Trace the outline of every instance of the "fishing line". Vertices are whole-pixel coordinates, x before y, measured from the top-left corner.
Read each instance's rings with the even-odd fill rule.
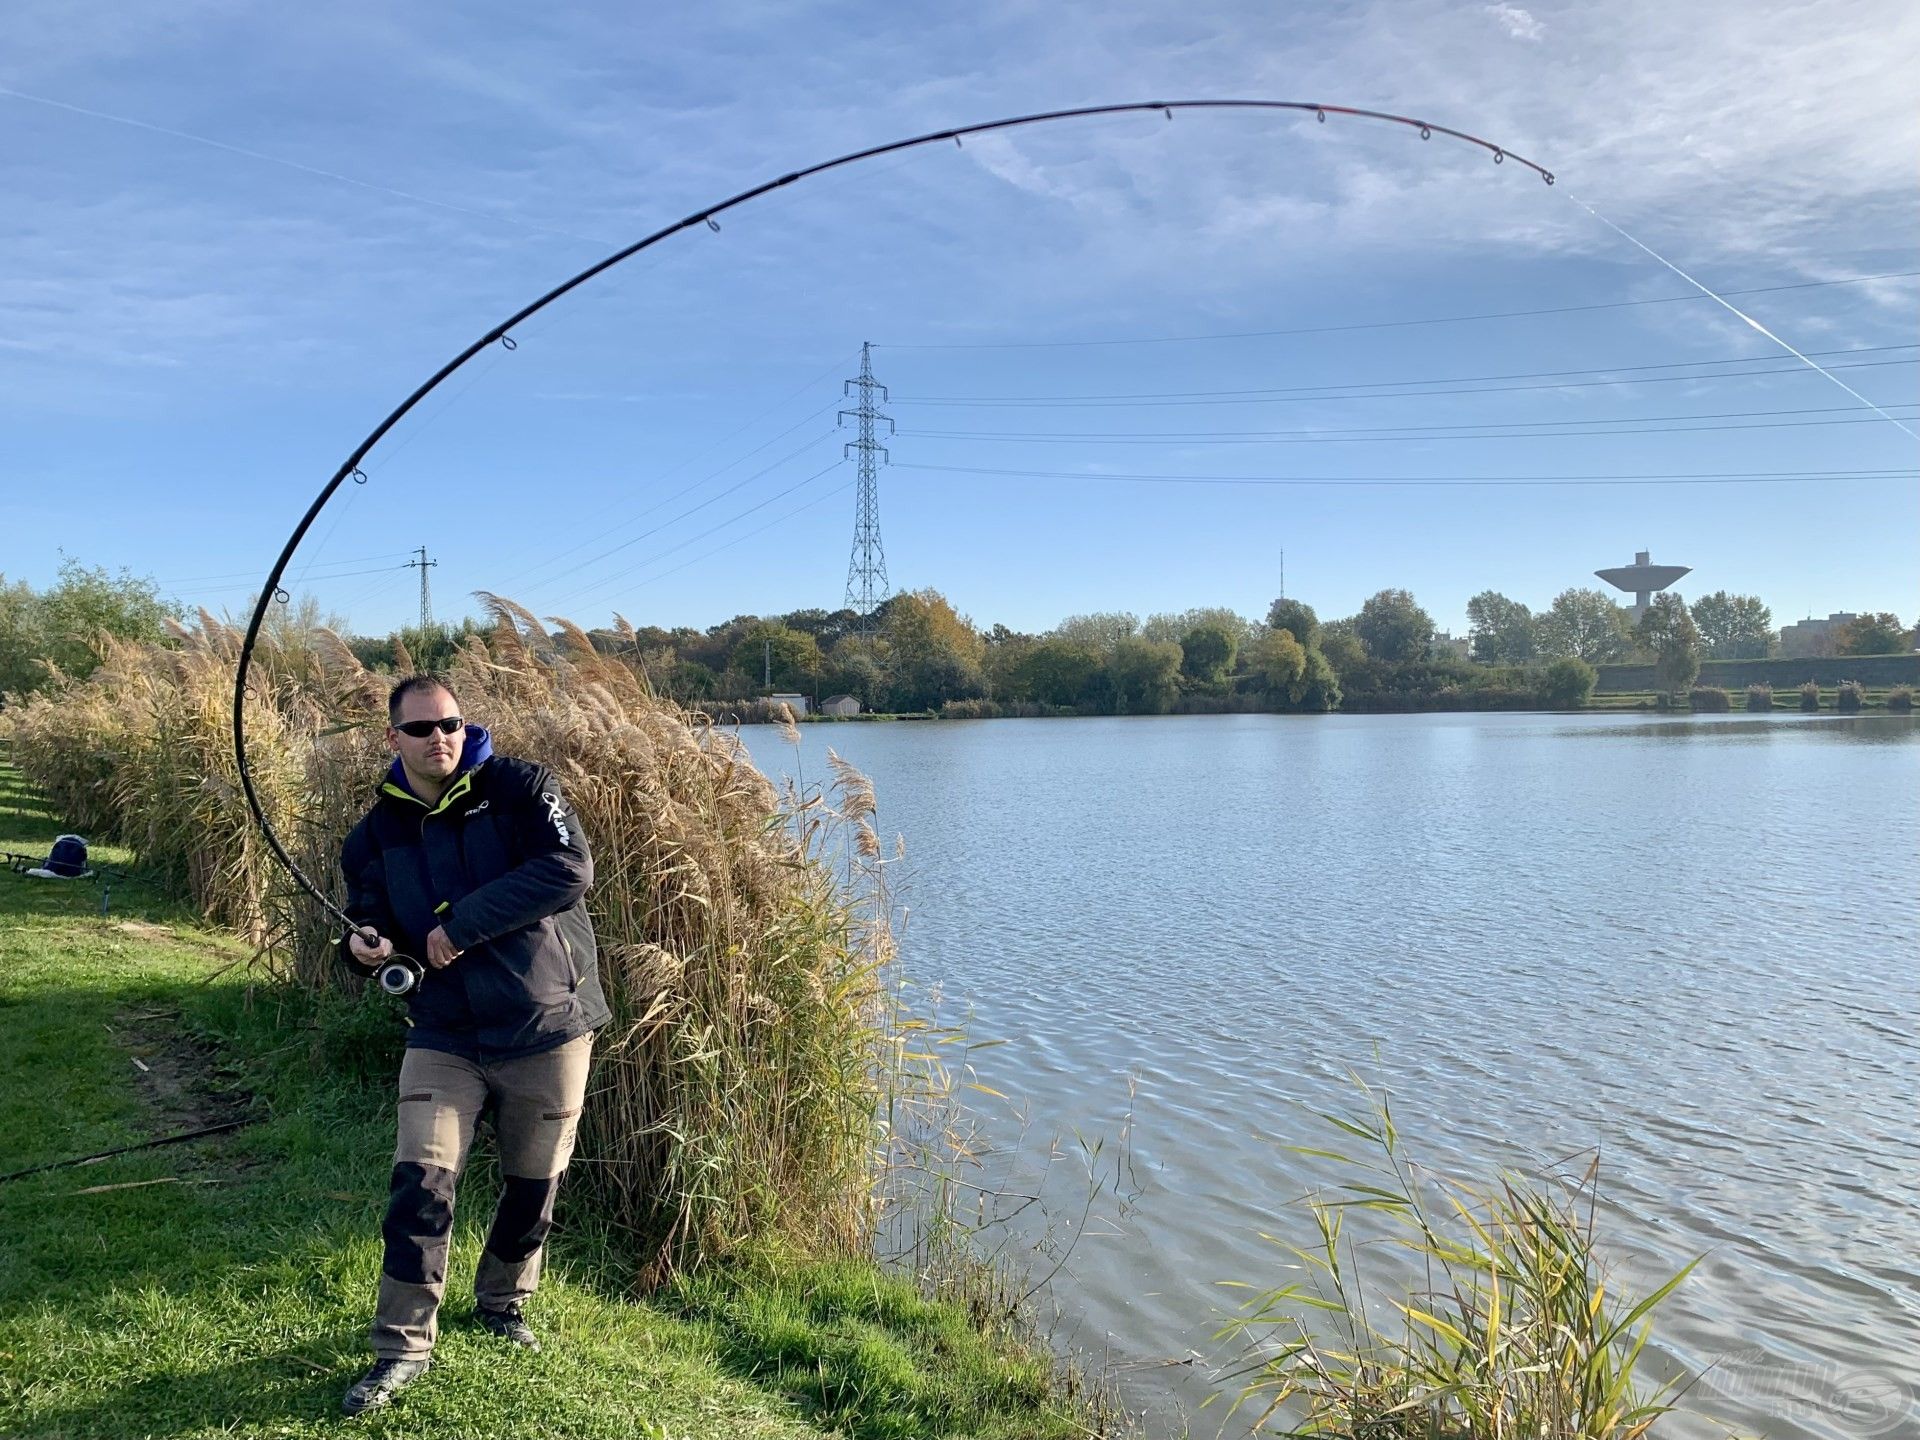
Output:
[[[237,155],[256,162],[273,165],[418,204],[482,220],[595,245],[610,243],[604,240],[502,214],[483,211],[254,150],[220,140],[23,91],[0,85],[0,96],[148,132]]]
[[[1568,198],[1614,232],[1742,321],[1754,330],[1827,379],[1911,437],[1920,439],[1920,433],[1847,384],[1836,375],[1695,277],[1603,215],[1592,205],[1569,193]]]
[[[488,329],[420,384],[355,447],[303,513],[263,582],[240,650],[233,691],[233,731],[237,771],[250,812],[275,858],[313,899],[351,930],[356,924],[296,862],[270,823],[252,779],[245,741],[247,681],[253,655],[270,605],[291,599],[280,584],[295,553],[331,497],[350,477],[364,478],[361,462],[403,418],[478,354],[496,345],[509,352],[517,347],[513,329],[599,275],[671,237],[700,226],[719,232],[721,217],[748,202],[804,180],[872,160],[929,145],[951,143],[962,148],[966,137],[1028,128],[1067,120],[1129,114],[1162,114],[1171,123],[1176,111],[1270,112],[1309,115],[1323,125],[1331,115],[1376,121],[1417,132],[1423,142],[1440,135],[1486,152],[1497,165],[1510,160],[1552,186],[1555,176],[1542,166],[1495,143],[1458,129],[1389,112],[1312,102],[1252,99],[1202,99],[1108,104],[1038,112],[930,132],[849,152],[766,180],[659,229],[577,273]],[[21,93],[0,87],[0,92],[22,98]]]

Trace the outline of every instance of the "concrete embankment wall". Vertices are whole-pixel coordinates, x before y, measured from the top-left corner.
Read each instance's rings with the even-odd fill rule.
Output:
[[[1705,661],[1697,684],[1739,691],[1752,684],[1768,684],[1777,690],[1794,689],[1810,680],[1829,688],[1849,679],[1874,689],[1903,685],[1920,686],[1920,653],[1860,657],[1812,657],[1789,659]],[[1599,665],[1596,693],[1627,693],[1653,691],[1661,688],[1652,665]]]

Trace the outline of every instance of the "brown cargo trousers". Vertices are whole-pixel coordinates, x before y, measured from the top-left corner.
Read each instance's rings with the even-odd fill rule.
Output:
[[[481,1307],[497,1310],[522,1302],[535,1291],[560,1181],[573,1152],[588,1076],[592,1039],[588,1034],[549,1051],[504,1061],[477,1063],[446,1052],[412,1047],[406,1051],[399,1077],[398,1138],[385,1223],[383,1266],[371,1339],[378,1358],[422,1360],[432,1352],[444,1290],[455,1194],[483,1108],[493,1103],[503,1187],[475,1278],[475,1296]]]

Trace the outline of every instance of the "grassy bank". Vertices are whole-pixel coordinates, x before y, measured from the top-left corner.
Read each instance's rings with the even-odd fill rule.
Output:
[[[762,1258],[680,1279],[643,1301],[629,1299],[632,1259],[564,1195],[550,1271],[529,1316],[552,1343],[537,1357],[504,1350],[463,1323],[495,1182],[490,1141],[478,1144],[455,1230],[447,1312],[435,1369],[390,1412],[344,1421],[339,1396],[363,1366],[393,1128],[386,1085],[327,1063],[309,1001],[287,987],[248,987],[239,943],[202,928],[148,885],[116,880],[105,917],[98,882],[42,882],[0,871],[0,1174],[235,1119],[248,1123],[225,1134],[0,1182],[0,1434],[23,1437],[389,1434],[416,1440],[473,1436],[768,1437],[1055,1437],[1085,1433],[1050,1396],[1048,1359],[978,1332],[959,1308],[933,1303],[863,1260],[784,1264]],[[41,853],[61,825],[0,765],[0,848]],[[95,862],[125,863],[126,853],[95,846]]]

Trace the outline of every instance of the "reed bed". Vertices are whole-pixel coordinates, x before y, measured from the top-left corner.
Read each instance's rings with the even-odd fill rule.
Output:
[[[1651,1313],[1690,1273],[1696,1260],[1638,1301],[1629,1302],[1604,1269],[1594,1228],[1597,1154],[1581,1175],[1538,1181],[1510,1173],[1491,1186],[1443,1180],[1408,1159],[1386,1096],[1362,1085],[1369,1107],[1364,1115],[1322,1117],[1365,1148],[1360,1156],[1320,1148],[1289,1147],[1301,1155],[1334,1162],[1347,1176],[1335,1194],[1309,1197],[1320,1243],[1310,1248],[1281,1244],[1309,1279],[1266,1290],[1241,1282],[1222,1282],[1255,1293],[1219,1334],[1249,1345],[1235,1408],[1257,1403],[1255,1430],[1347,1440],[1638,1440],[1672,1410],[1678,1384],[1647,1388],[1636,1379],[1636,1365],[1651,1333]],[[1398,1253],[1398,1267],[1425,1278],[1404,1300],[1362,1274],[1361,1251],[1383,1245]]]
[[[768,1242],[810,1253],[863,1252],[900,1187],[889,1181],[901,1145],[938,1137],[951,1085],[900,1002],[871,785],[845,765],[812,787],[777,787],[753,766],[735,735],[652,695],[641,675],[565,620],[544,623],[508,599],[483,595],[492,625],[460,648],[447,676],[468,717],[491,728],[497,750],[549,764],[578,811],[592,843],[597,878],[589,897],[613,1023],[603,1032],[572,1193],[625,1242],[644,1283]],[[333,960],[338,925],[275,864],[247,814],[230,748],[230,705],[239,632],[205,614],[161,644],[108,643],[102,668],[84,684],[66,682],[10,712],[17,763],[71,824],[126,843],[213,919],[254,939],[263,978],[312,998],[311,1013],[341,1027],[334,1043],[375,1044],[362,1012],[390,1002],[362,992]],[[303,870],[340,898],[337,848],[365,808],[384,764],[384,692],[394,677],[367,671],[331,631],[283,626],[255,652],[248,725],[250,771],[276,829]]]

